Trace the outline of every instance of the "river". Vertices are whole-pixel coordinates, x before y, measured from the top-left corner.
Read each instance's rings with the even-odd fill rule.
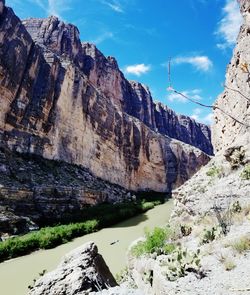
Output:
[[[116,274],[126,266],[126,253],[128,248],[132,241],[143,235],[145,227],[151,229],[156,226],[160,226],[165,224],[168,222],[173,206],[173,200],[168,200],[165,204],[159,205],[145,213],[132,218],[118,224],[112,227],[105,228],[95,233],[89,234],[79,238],[77,238],[70,242],[49,250],[40,250],[31,254],[0,263],[0,295],[26,295],[28,291],[28,285],[32,285],[33,279],[38,278],[40,273],[44,270],[50,271],[56,268],[63,256],[70,251],[88,241],[93,241],[97,244],[99,251],[103,256],[112,273]],[[118,240],[120,241],[110,246],[110,243]]]

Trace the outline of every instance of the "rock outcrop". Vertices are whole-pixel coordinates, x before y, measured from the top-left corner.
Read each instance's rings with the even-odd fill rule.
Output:
[[[184,182],[203,165],[211,159],[208,155],[213,153],[210,138],[210,128],[184,116],[179,116],[161,104],[155,104],[147,87],[139,83],[127,81],[119,68],[115,58],[105,57],[94,45],[80,42],[78,29],[72,25],[64,23],[54,16],[44,19],[29,19],[21,22],[11,9],[3,6],[5,2],[1,0],[0,13],[0,136],[0,147],[5,151],[22,154],[35,155],[50,160],[62,161],[72,165],[78,165],[84,179],[86,170],[90,175],[120,186],[115,194],[113,189],[103,189],[104,195],[109,194],[110,201],[119,201],[126,190],[147,190],[161,192],[169,192]],[[0,182],[2,192],[1,203],[4,208],[8,205],[11,212],[8,216],[20,215],[19,206],[15,205],[16,199],[21,198],[24,205],[32,209],[41,195],[48,203],[43,211],[44,216],[54,216],[54,211],[64,213],[70,207],[75,214],[79,204],[79,199],[89,199],[86,193],[91,187],[83,181],[76,192],[73,184],[66,181],[54,182],[50,188],[41,190],[41,181],[40,183],[27,178],[25,165],[17,163],[17,167],[23,172],[24,181],[20,179],[18,189],[22,192],[20,197],[18,192],[13,194],[13,185],[7,181],[10,170],[16,171],[7,165],[3,157],[0,162],[2,166]],[[92,186],[93,197],[100,201],[98,184],[103,182],[89,181]],[[62,199],[61,206],[53,199],[52,194]],[[61,193],[54,194],[53,189]],[[13,202],[7,200],[13,196]],[[72,197],[69,205],[67,200]],[[42,186],[46,186],[45,180]],[[38,214],[36,209],[34,215]]]
[[[35,282],[35,284],[29,293],[29,295],[50,295],[54,294],[81,295],[86,294],[108,288],[118,286],[114,278],[106,264],[103,258],[98,252],[97,246],[93,242],[89,242],[67,254],[57,268],[53,271],[44,275],[44,276]]]
[[[223,93],[218,98],[215,105],[216,105],[235,118],[242,123],[237,122],[217,109],[214,113],[215,123],[212,128],[213,134],[213,144],[217,152],[225,150],[231,146],[242,146],[247,147],[249,153],[250,147],[250,72],[250,15],[249,10],[250,6],[249,1],[242,0],[244,1],[240,1],[241,8],[241,12],[243,16],[243,21],[237,41],[237,45],[234,51],[233,56],[229,64],[227,69],[225,85],[226,87]],[[250,155],[248,154],[249,159],[250,159]]]
[[[250,187],[250,181],[242,176],[243,171],[248,167],[250,160],[250,33],[250,6],[249,1],[244,0],[239,2],[241,7],[241,12],[243,16],[243,23],[241,27],[231,61],[228,66],[226,75],[225,90],[218,98],[215,105],[222,110],[216,109],[214,112],[215,123],[212,127],[212,133],[213,143],[216,150],[215,156],[209,164],[204,167],[185,184],[175,191],[176,202],[175,215],[179,215],[183,212],[187,212],[192,215],[204,214],[212,209],[216,205],[226,209],[230,204],[238,199],[243,204],[249,203]]]

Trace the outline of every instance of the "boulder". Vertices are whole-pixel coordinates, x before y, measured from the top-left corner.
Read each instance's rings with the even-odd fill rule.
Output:
[[[30,291],[28,295],[60,295],[64,294],[71,295],[81,295],[117,286],[117,284],[114,278],[106,264],[102,256],[98,253],[98,249],[94,242],[89,242],[67,254],[57,268],[53,271],[46,274],[34,283],[35,284]]]

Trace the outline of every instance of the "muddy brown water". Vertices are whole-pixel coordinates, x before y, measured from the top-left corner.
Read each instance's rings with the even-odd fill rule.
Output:
[[[169,200],[165,203],[160,205],[145,213],[129,219],[112,227],[102,229],[100,231],[77,238],[70,242],[49,250],[42,250],[17,258],[1,263],[0,264],[0,295],[26,295],[28,291],[28,285],[32,285],[33,279],[39,278],[39,273],[45,270],[50,271],[56,268],[63,256],[70,251],[88,241],[93,241],[97,244],[99,251],[103,256],[112,273],[115,274],[122,270],[126,265],[126,253],[129,246],[133,241],[143,235],[145,228],[151,229],[157,226],[165,225],[168,221],[173,207],[173,200]],[[112,243],[113,241],[119,241],[113,244]]]

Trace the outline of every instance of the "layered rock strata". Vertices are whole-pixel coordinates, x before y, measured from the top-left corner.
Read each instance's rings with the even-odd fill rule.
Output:
[[[16,153],[0,148],[0,173],[1,177],[0,182],[0,233],[7,233],[10,235],[14,235],[33,230],[40,226],[61,222],[78,221],[84,218],[83,209],[89,206],[105,202],[111,203],[124,201],[129,195],[127,191],[119,186],[100,179],[94,176],[85,168],[60,161],[47,160],[39,156],[28,154],[22,154]]]
[[[78,29],[72,25],[63,23],[55,17],[44,19],[29,19],[21,22],[11,9],[4,6],[4,1],[0,0],[0,143],[1,150],[0,165],[0,187],[1,222],[0,231],[4,231],[12,223],[11,233],[18,233],[20,228],[33,227],[33,222],[46,217],[57,220],[63,219],[67,215],[75,216],[81,207],[85,204],[102,202],[106,200],[110,202],[119,201],[127,197],[127,190],[169,192],[184,182],[211,158],[207,155],[212,153],[209,128],[185,116],[178,116],[165,106],[153,102],[149,89],[140,83],[127,81],[119,68],[115,59],[111,57],[105,57],[94,45],[80,42]],[[52,174],[51,180],[47,181],[42,168],[38,168],[42,180],[37,179],[36,167],[41,161],[26,162],[20,159],[21,154],[38,156],[50,161],[51,171],[48,171],[48,180]],[[63,171],[64,163],[58,170],[64,177],[54,175],[54,160],[67,163],[65,167],[72,171],[68,173]],[[6,161],[9,153],[13,153],[12,158],[17,159],[16,167]],[[78,180],[72,181],[72,174]],[[107,182],[119,185],[110,186]]]
[[[1,62],[0,98],[1,96],[0,135],[1,141],[5,143],[8,148],[21,152],[37,154],[49,159],[57,159],[80,165],[90,169],[94,174],[108,181],[119,184],[131,190],[148,189],[158,191],[167,191],[182,183],[203,164],[209,160],[206,154],[195,148],[155,132],[152,119],[155,114],[148,106],[138,101],[148,99],[153,106],[149,91],[143,86],[137,83],[129,83],[119,70],[116,61],[112,58],[105,58],[97,49],[86,52],[89,45],[81,44],[77,28],[71,25],[66,25],[54,17],[43,20],[32,19],[21,22],[9,8],[4,8],[1,18],[0,35],[3,45],[0,50]],[[204,126],[205,130],[190,119],[193,130],[190,139],[183,137],[183,141],[190,141],[199,133],[203,134],[202,140],[197,136],[197,146],[205,142],[209,147],[209,129]],[[143,117],[129,112],[129,101],[137,103],[139,108],[143,108],[151,113]],[[177,129],[182,129],[189,135],[188,128],[173,123]],[[95,60],[90,56],[94,50],[96,55]],[[123,85],[127,85],[128,91],[124,92]],[[148,97],[142,99],[143,94]],[[136,109],[131,106],[131,110]]]

